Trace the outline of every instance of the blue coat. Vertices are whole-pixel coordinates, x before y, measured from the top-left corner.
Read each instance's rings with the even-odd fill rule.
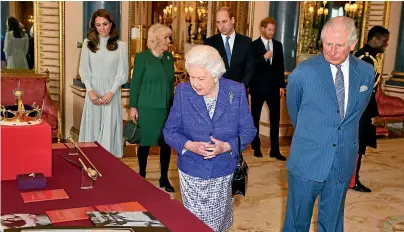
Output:
[[[212,120],[209,116],[203,97],[198,95],[192,88],[189,82],[180,84],[176,88],[173,105],[163,131],[165,140],[178,154],[178,168],[186,174],[204,179],[215,178],[232,174],[235,170],[238,154],[238,143],[237,137],[240,136],[242,147],[243,150],[252,140],[256,133],[246,95],[244,85],[224,78],[220,78],[219,85],[219,91],[215,111]],[[211,159],[204,160],[202,156],[189,151],[181,154],[185,144],[188,140],[204,142],[210,142],[210,136],[230,144],[231,152],[221,154]]]
[[[322,53],[299,64],[288,78],[287,95],[287,106],[290,117],[295,130],[287,165],[288,170],[294,174],[310,180],[321,182],[325,180],[329,174],[333,164],[340,182],[350,181],[355,168],[358,149],[358,134],[359,120],[370,99],[374,80],[374,72],[372,66],[349,54],[349,82],[348,101],[345,118],[341,121],[335,87],[332,76],[330,65],[324,58]]]

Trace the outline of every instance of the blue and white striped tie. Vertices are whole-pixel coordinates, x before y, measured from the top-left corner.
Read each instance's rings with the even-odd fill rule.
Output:
[[[344,77],[343,73],[341,69],[341,65],[339,63],[338,65],[334,65],[337,69],[335,81],[335,85],[337,98],[339,106],[339,111],[341,119],[342,120],[344,119],[345,113],[345,107],[344,109],[345,101],[345,92],[344,81]]]

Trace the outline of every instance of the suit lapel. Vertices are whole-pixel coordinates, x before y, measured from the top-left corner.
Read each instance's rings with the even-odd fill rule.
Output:
[[[237,48],[240,46],[241,46],[240,43],[240,37],[238,33],[235,33],[235,37],[232,51],[231,58],[231,62],[230,67],[232,66],[235,61],[235,59],[238,55],[238,51],[241,50]]]
[[[200,96],[194,92],[193,96],[190,97],[189,100],[193,106],[206,122],[210,124],[211,123],[211,119],[210,118],[207,110],[206,105],[202,96]],[[193,89],[192,91],[194,91]]]
[[[349,55],[349,86],[348,99],[348,103],[346,115],[345,119],[346,118],[352,114],[354,111],[356,105],[357,107],[358,93],[359,95],[360,84],[358,76],[357,66],[357,62],[352,55]]]
[[[322,81],[324,84],[326,91],[330,94],[331,98],[336,105],[338,105],[338,99],[337,101],[336,91],[334,83],[333,78],[331,71],[330,65],[325,59],[323,55],[324,54],[320,54],[317,61],[319,64],[318,66],[320,71],[322,74],[320,77]]]
[[[230,97],[228,91],[229,93],[227,86],[223,82],[221,79],[219,82],[219,90],[214,114],[212,118],[212,121],[216,121],[226,110],[229,105],[230,101],[229,99]]]

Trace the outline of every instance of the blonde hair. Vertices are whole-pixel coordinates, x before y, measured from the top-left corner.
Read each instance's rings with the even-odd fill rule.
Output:
[[[147,46],[149,49],[154,50],[156,47],[159,41],[166,35],[170,35],[171,33],[171,29],[168,27],[162,24],[156,23],[150,27],[148,31]]]
[[[197,45],[188,51],[185,57],[185,68],[189,74],[190,66],[198,66],[205,69],[210,72],[213,78],[219,78],[226,72],[225,65],[220,55],[216,49],[210,46],[206,45]]]

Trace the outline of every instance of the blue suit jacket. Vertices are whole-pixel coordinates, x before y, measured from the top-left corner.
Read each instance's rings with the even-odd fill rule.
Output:
[[[358,59],[352,55],[349,55],[349,82],[348,101],[345,118],[341,121],[335,87],[329,63],[324,58],[322,53],[299,64],[288,78],[287,95],[287,106],[290,117],[295,130],[287,165],[288,170],[294,174],[310,180],[322,182],[326,179],[331,170],[335,170],[340,181],[345,182],[350,180],[356,165],[356,160],[358,149],[358,132],[359,120],[370,99],[374,80],[374,72],[372,66]]]
[[[237,137],[240,136],[242,148],[243,149],[251,142],[256,133],[252,118],[248,104],[244,86],[241,84],[224,78],[220,78],[219,85],[219,91],[215,111],[212,120],[209,116],[203,97],[198,95],[192,88],[189,82],[178,85],[175,92],[174,102],[172,107],[163,132],[165,140],[178,154],[178,168],[183,172],[189,175],[206,179],[211,178],[215,178],[232,174],[235,170],[238,154],[238,142]],[[206,160],[201,156],[189,151],[181,154],[185,144],[188,140],[195,141],[210,142],[210,136],[230,144],[231,148],[231,152],[218,155],[214,158]]]

